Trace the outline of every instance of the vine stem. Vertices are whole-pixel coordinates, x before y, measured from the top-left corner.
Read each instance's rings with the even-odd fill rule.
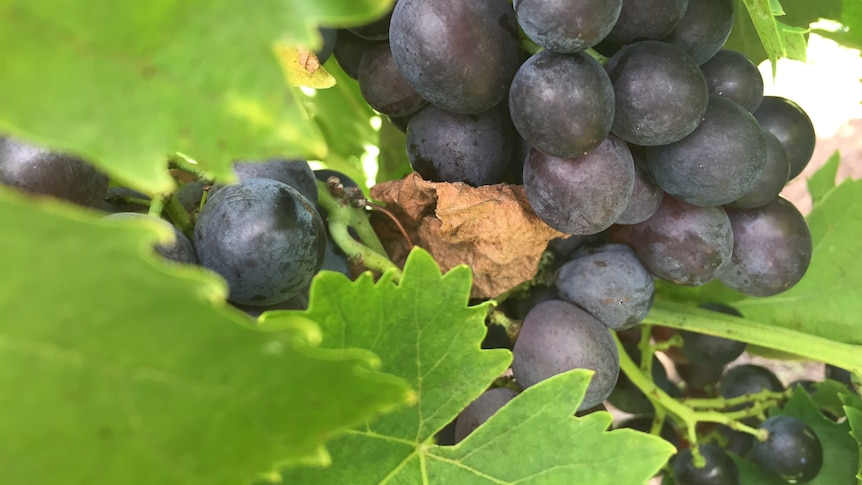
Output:
[[[727,338],[789,353],[812,360],[828,363],[848,370],[857,374],[862,374],[862,345],[848,344],[781,327],[756,322],[693,307],[694,306],[665,301],[656,301],[643,323],[663,326]]]
[[[723,424],[733,429],[745,432],[753,435],[759,439],[765,439],[766,432],[748,426],[738,421],[738,419],[762,413],[764,406],[755,405],[750,409],[729,413],[723,413],[709,410],[703,411],[697,411],[678,401],[656,386],[652,379],[643,373],[638,366],[628,355],[618,337],[614,332],[613,336],[619,352],[621,370],[631,381],[653,404],[656,409],[661,408],[683,423],[688,432],[688,438],[692,444],[696,443],[695,427],[698,422],[711,422]]]
[[[334,196],[324,182],[318,180],[318,204],[328,212],[328,218],[330,235],[333,241],[345,254],[351,262],[357,263],[367,268],[381,272],[391,271],[393,281],[399,282],[401,274],[400,269],[388,258],[382,244],[371,226],[364,209],[352,206],[347,200]],[[349,229],[353,229],[362,241],[358,241],[350,235]]]

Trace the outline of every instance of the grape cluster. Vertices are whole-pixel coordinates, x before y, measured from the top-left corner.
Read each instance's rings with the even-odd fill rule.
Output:
[[[174,243],[157,245],[154,250],[165,259],[182,264],[197,264],[220,274],[228,284],[230,303],[254,316],[270,309],[302,309],[306,307],[308,290],[312,277],[323,268],[353,276],[346,257],[331,241],[324,223],[325,211],[318,207],[317,180],[334,176],[344,184],[356,186],[346,175],[331,171],[313,172],[305,160],[272,160],[260,163],[238,161],[234,166],[239,184],[210,186],[201,180],[190,180],[169,196],[181,206],[182,212],[196,216],[190,238],[173,224],[168,213],[162,218],[147,214],[151,201],[148,196],[123,187],[108,187],[108,177],[73,155],[49,150],[6,136],[0,136],[0,182],[39,196],[50,196],[111,213],[104,220],[149,219],[170,228],[174,234]]]

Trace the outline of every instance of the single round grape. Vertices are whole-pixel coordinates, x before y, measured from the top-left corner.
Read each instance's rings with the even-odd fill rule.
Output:
[[[772,133],[764,130],[767,143],[767,155],[764,170],[755,182],[754,187],[747,193],[728,205],[731,207],[743,209],[758,207],[766,204],[777,198],[788,180],[790,167],[787,155],[783,145]]]
[[[415,113],[428,103],[413,90],[403,77],[394,62],[388,43],[381,43],[370,48],[363,56],[359,66],[358,79],[361,94],[369,105],[380,113],[391,116],[401,117]]]
[[[509,109],[513,123],[518,132],[529,145],[547,154],[562,158],[580,157],[597,147],[607,136],[610,131],[614,114],[614,92],[609,77],[600,64],[589,55],[582,53],[567,55],[542,50],[524,62],[515,74],[509,93]]]
[[[37,195],[50,196],[88,207],[98,208],[103,205],[103,200],[107,193],[109,181],[107,176],[86,162],[69,154],[54,151],[0,134],[0,183]]]
[[[575,158],[557,158],[531,148],[524,167],[524,186],[527,198],[534,212],[548,225],[562,232],[574,235],[588,235],[598,233],[611,226],[624,210],[630,198],[634,182],[634,164],[626,143],[610,134],[601,145],[583,157]]]
[[[753,447],[755,461],[764,469],[777,475],[789,483],[807,483],[816,477],[822,468],[823,458],[823,452],[821,442],[813,430],[802,421],[794,417],[780,415],[771,417],[764,421],[759,428],[767,430],[769,435],[765,442],[755,441]]]
[[[608,328],[586,312],[564,301],[554,300],[537,304],[526,316],[513,349],[512,372],[518,383],[526,388],[560,373],[577,368],[593,370],[594,374],[579,410],[585,410],[600,404],[611,392],[618,378],[620,366],[617,348]]]
[[[675,363],[675,367],[680,378],[686,383],[687,389],[707,389],[717,384],[723,374],[724,366],[706,366],[693,363]]]
[[[358,78],[359,65],[364,54],[372,47],[382,42],[380,41],[374,41],[362,38],[345,29],[338,30],[336,43],[333,52],[335,58],[339,65],[346,74],[354,79]]]
[[[441,182],[464,182],[474,186],[499,184],[509,162],[512,150],[511,139],[512,128],[507,115],[501,106],[478,114],[461,114],[445,110],[430,104],[413,116],[409,122],[406,140],[408,157],[412,168],[426,180]]]
[[[816,138],[812,121],[805,111],[796,103],[785,98],[773,96],[764,96],[760,105],[753,114],[762,127],[776,136],[785,148],[791,168],[789,179],[793,179],[802,172],[809,162],[813,154]]]
[[[718,277],[725,285],[745,294],[755,296],[771,296],[787,290],[795,285],[804,275],[809,265],[812,253],[812,241],[808,226],[803,216],[789,201],[779,197],[765,205],[750,209],[725,208],[733,230],[733,254],[730,262]]]
[[[691,204],[702,206],[718,206],[734,201],[752,190],[758,178],[763,172],[767,159],[767,145],[764,132],[750,113],[735,102],[712,94],[704,118],[694,131],[683,139],[667,145],[646,148],[645,153],[649,169],[655,180],[664,191]]]
[[[722,376],[718,384],[720,395],[725,399],[737,397],[747,394],[757,393],[766,390],[778,392],[783,390],[783,385],[776,375],[770,370],[764,367],[752,364],[743,364],[728,369]]]
[[[188,237],[184,234],[175,226],[164,220],[157,217],[146,214],[130,212],[119,212],[104,217],[105,220],[151,220],[170,228],[173,231],[175,239],[173,243],[167,244],[157,244],[154,249],[160,255],[166,259],[179,263],[186,264],[197,264],[198,260],[193,246]]]
[[[525,34],[538,45],[552,51],[562,53],[575,53],[591,47],[606,37],[617,22],[623,4],[623,0],[588,0],[576,2],[565,0],[515,0],[514,7],[518,22]]]
[[[616,226],[612,232],[612,239],[627,244],[633,248],[644,265],[654,276],[680,285],[699,286],[713,280],[730,262],[733,246],[733,234],[728,216],[721,207],[701,207],[689,204],[666,194],[660,207],[651,218],[639,224]]]
[[[479,113],[491,109],[505,97],[512,79],[519,65],[519,48],[518,27],[511,4],[506,0],[488,0],[477,2],[458,0],[399,0],[395,6],[390,25],[390,44],[394,60],[400,72],[417,93],[430,102],[446,110],[462,113]]]
[[[710,93],[733,100],[750,112],[754,113],[761,103],[763,98],[764,85],[762,76],[756,65],[744,55],[735,51],[722,49],[706,62],[701,65],[701,69],[704,75]]]
[[[731,458],[718,446],[710,444],[699,444],[697,448],[707,463],[702,467],[696,467],[693,461],[692,449],[688,448],[680,452],[672,461],[673,475],[677,485],[740,485],[741,481],[738,468]]]
[[[664,191],[660,188],[646,168],[645,163],[639,150],[632,149],[631,151],[634,160],[635,172],[634,184],[631,196],[628,204],[623,212],[614,223],[619,224],[636,224],[647,220],[657,211],[660,206],[664,196]]]
[[[318,190],[315,176],[310,166],[306,160],[295,160],[274,159],[260,162],[239,161],[234,164],[234,170],[240,180],[255,178],[262,178],[275,180],[291,186],[298,191],[307,199],[313,203],[317,202]]]
[[[234,185],[228,185],[209,197],[196,223],[193,240],[201,265],[221,275],[229,285],[229,301],[243,305],[264,306],[286,301],[306,288],[320,268],[324,257],[326,238],[326,231],[322,220],[311,202],[289,185],[270,179],[251,178]]]
[[[652,275],[643,267],[633,250],[624,244],[610,244],[596,248],[590,249],[562,266],[557,273],[556,285],[560,298],[586,310],[611,330],[622,330],[635,326],[643,320],[651,308],[654,297],[654,284]]]
[[[627,44],[640,40],[651,39],[660,39],[670,34],[678,25],[687,11],[689,0],[624,0],[617,22],[607,37],[608,40],[620,45]]]
[[[674,31],[662,40],[678,46],[690,55],[698,64],[702,64],[714,56],[721,48],[729,36],[733,25],[734,15],[734,0],[688,0],[688,8]]]
[[[682,351],[689,361],[701,366],[721,368],[741,355],[746,347],[746,343],[731,339],[684,330],[680,330],[679,334],[683,337],[684,343]],[[699,307],[726,314],[742,317],[742,314],[733,308],[722,304],[704,304]]]
[[[334,28],[319,27],[319,31],[323,42],[320,48],[314,52],[320,64],[324,64],[331,56],[334,50],[337,40],[338,30]]]
[[[709,97],[705,79],[694,59],[678,47],[664,42],[654,41],[641,41],[627,46],[615,54],[605,66],[613,86],[615,101],[613,123],[611,131],[628,142],[645,146],[665,145],[679,140],[690,134],[700,124],[706,110]]]
[[[614,424],[613,429],[631,429],[646,433],[650,433],[652,426],[653,416],[648,414],[630,416],[621,420]],[[677,448],[679,447],[679,438],[677,433],[666,418],[660,430],[659,436]]]
[[[727,442],[722,446],[725,451],[733,453],[741,457],[745,457],[753,447],[754,439],[753,435],[740,431],[735,430],[725,425],[719,425],[717,427],[719,434],[725,438]]]
[[[477,399],[470,403],[459,415],[455,424],[455,441],[456,443],[461,441],[486,421],[508,402],[518,395],[516,391],[506,388],[496,388],[485,391]]]
[[[394,11],[391,8],[389,11],[377,19],[358,27],[352,27],[347,30],[362,38],[375,41],[386,40],[389,36],[389,31],[391,19]]]

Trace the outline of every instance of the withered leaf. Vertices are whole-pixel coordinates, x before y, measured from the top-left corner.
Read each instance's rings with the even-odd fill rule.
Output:
[[[533,277],[540,257],[548,242],[553,238],[566,236],[543,223],[531,209],[522,186],[506,184],[475,187],[462,183],[428,182],[414,172],[403,179],[379,184],[371,188],[372,197],[385,203],[407,232],[413,243],[429,251],[439,264],[442,270],[446,271],[459,264],[466,264],[473,269],[474,283],[471,296],[475,298],[491,298]],[[408,244],[389,219],[375,216],[373,223],[393,261],[402,265],[409,250]]]

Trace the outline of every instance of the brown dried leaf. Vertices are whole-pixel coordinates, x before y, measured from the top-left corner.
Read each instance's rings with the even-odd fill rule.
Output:
[[[398,218],[415,244],[429,251],[434,257],[444,272],[459,264],[466,264],[472,268],[474,275],[472,298],[491,298],[533,277],[541,254],[551,239],[566,235],[549,227],[536,216],[529,205],[522,186],[504,184],[476,187],[461,183],[441,183],[425,181],[415,172],[403,179],[379,184],[371,188],[372,197],[387,204],[387,208]],[[403,264],[409,249],[404,239],[388,218],[375,217],[373,222],[388,252],[396,263]]]

